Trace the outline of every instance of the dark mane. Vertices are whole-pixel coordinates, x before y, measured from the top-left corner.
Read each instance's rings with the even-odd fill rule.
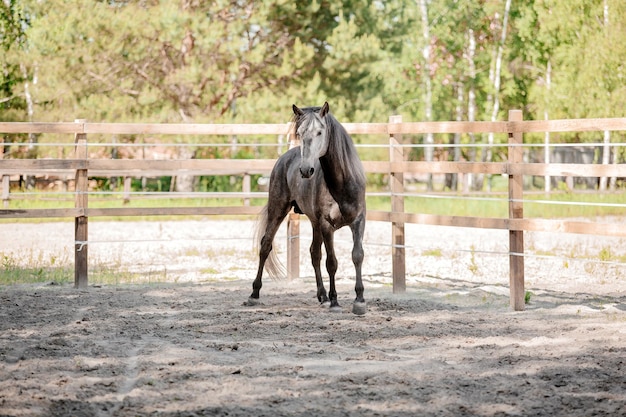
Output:
[[[338,158],[343,162],[339,164],[343,169],[344,178],[351,178],[360,184],[365,185],[366,179],[363,167],[357,153],[356,148],[350,136],[340,122],[329,112],[325,115],[324,120],[326,124],[326,131],[329,142],[329,147],[327,153],[327,157],[332,158]],[[304,123],[308,123],[314,113],[319,113],[321,107],[317,106],[301,108],[302,114],[293,116],[292,121],[295,125],[295,131],[298,131],[299,127]]]

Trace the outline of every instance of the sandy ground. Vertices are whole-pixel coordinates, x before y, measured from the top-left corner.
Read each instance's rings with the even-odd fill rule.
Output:
[[[526,285],[533,294],[525,312],[512,312],[508,302],[507,232],[407,225],[407,293],[393,294],[390,283],[389,224],[369,223],[366,235],[365,291],[369,310],[365,317],[350,314],[353,286],[349,233],[337,235],[340,267],[338,289],[344,312],[335,314],[318,306],[308,255],[308,224],[302,223],[301,278],[290,282],[265,280],[260,307],[245,306],[257,265],[250,237],[251,221],[183,221],[179,222],[90,223],[90,262],[94,270],[109,268],[114,276],[80,291],[69,285],[36,284],[0,286],[0,416],[265,416],[302,415],[327,416],[431,416],[480,415],[567,416],[626,415],[626,271],[621,263],[599,262],[599,253],[626,254],[625,240],[568,235],[527,234]],[[37,259],[66,259],[73,250],[73,225],[68,223],[0,225],[0,251],[3,258],[27,263]],[[131,275],[139,284],[120,283]],[[281,230],[278,248],[286,238]]]

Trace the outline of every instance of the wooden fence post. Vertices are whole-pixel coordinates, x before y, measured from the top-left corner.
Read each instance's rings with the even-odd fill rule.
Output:
[[[8,175],[2,175],[2,193],[3,207],[7,210],[9,206],[10,194],[10,176]]]
[[[123,182],[123,204],[125,205],[130,203],[131,190],[132,186],[132,177],[128,176],[125,176]]]
[[[6,210],[9,206],[10,190],[10,175],[2,175],[2,194],[3,206]],[[3,159],[4,155],[4,139],[0,136],[0,159]]]
[[[79,212],[75,219],[75,288],[86,288],[88,285],[88,219],[86,211],[88,207],[88,169],[77,169],[75,176],[75,207]],[[85,133],[77,133],[75,136],[75,159],[87,161],[88,156],[87,143],[87,137]],[[83,119],[78,119],[74,122],[83,124],[87,121]]]
[[[244,173],[242,183],[242,189],[243,193],[250,193],[251,191],[251,178],[250,174],[246,173]],[[250,206],[250,198],[245,197],[243,200],[243,205],[246,206]]]
[[[405,227],[404,222],[399,222],[392,218],[392,269],[393,293],[404,293],[406,289],[405,239]],[[396,172],[391,168],[390,176],[391,200],[391,206],[392,216],[397,213],[404,214],[404,176],[402,171]],[[389,158],[391,163],[404,161],[403,148],[398,145],[402,145],[402,135],[396,134],[389,135],[390,150]],[[389,118],[389,123],[402,123],[402,115],[396,115]]]
[[[300,242],[299,236],[300,230],[300,215],[292,211],[288,214],[287,227],[287,276],[288,280],[292,280],[300,276],[299,262]]]
[[[510,306],[516,311],[522,311],[525,309],[524,268],[524,249],[523,230],[512,230],[510,223],[509,225],[509,251],[510,273]],[[509,177],[509,219],[523,219],[523,174],[512,174],[510,170]],[[510,166],[523,163],[523,134],[520,132],[514,132],[510,131],[508,135],[509,139],[508,157]],[[509,110],[509,122],[521,122],[523,118],[521,110]]]
[[[287,222],[287,279],[292,280],[300,277],[300,271],[299,267],[300,261],[300,241],[299,237],[300,233],[300,214],[296,213],[292,209],[288,215]],[[291,122],[288,127],[288,138],[291,138],[289,148],[300,146],[299,140],[295,134],[293,125]]]

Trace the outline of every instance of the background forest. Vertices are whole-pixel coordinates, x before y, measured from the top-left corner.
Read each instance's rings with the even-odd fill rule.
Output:
[[[271,1],[238,0],[100,1],[0,0],[0,121],[70,121],[79,118],[102,122],[282,123],[289,119],[291,104],[319,105],[328,99],[334,114],[343,122],[386,122],[391,114],[402,114],[405,121],[478,120],[504,120],[509,109],[523,109],[525,119],[626,117],[626,2],[622,0],[355,0]],[[558,140],[586,140],[578,137]]]

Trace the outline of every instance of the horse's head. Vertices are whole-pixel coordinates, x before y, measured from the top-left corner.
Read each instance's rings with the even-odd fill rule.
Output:
[[[325,155],[328,149],[328,138],[326,121],[325,117],[329,111],[329,106],[327,102],[320,108],[314,108],[300,109],[294,103],[293,107],[296,123],[296,134],[300,140],[301,158],[300,171],[303,178],[309,178],[314,174],[316,161],[321,157]]]

